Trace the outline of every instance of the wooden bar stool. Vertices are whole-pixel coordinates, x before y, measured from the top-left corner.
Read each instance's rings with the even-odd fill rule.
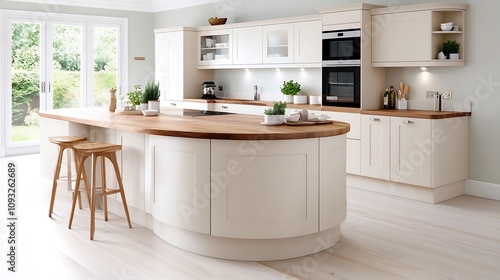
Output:
[[[74,145],[83,143],[87,141],[87,138],[78,136],[52,136],[54,137],[49,137],[49,141],[54,144],[58,145],[59,151],[53,182],[51,197],[49,211],[49,217],[52,217],[53,210],[58,182],[59,179],[66,178],[69,183],[69,188],[71,188],[71,160],[68,156],[68,172],[67,176],[60,176],[61,165],[64,152],[67,149],[71,149],[72,151],[75,168],[76,169],[78,165],[78,158],[76,150],[74,149]],[[82,209],[81,197],[78,191],[78,195],[77,197],[79,201],[79,208]],[[88,186],[85,172],[83,172],[83,178],[86,185]],[[87,192],[87,198],[90,206],[90,194],[91,193]]]
[[[76,150],[79,157],[78,161],[77,178],[75,189],[69,223],[69,229],[71,229],[74,213],[76,201],[78,197],[77,193],[80,191],[80,181],[79,179],[84,172],[84,164],[86,159],[90,157],[92,162],[91,164],[90,211],[91,215],[90,220],[90,239],[94,240],[95,224],[95,218],[96,196],[99,195],[103,196],[104,216],[105,221],[108,221],[107,200],[107,196],[113,194],[120,193],[129,228],[132,228],[125,196],[122,180],[118,166],[116,155],[116,152],[121,150],[123,146],[106,143],[98,143],[90,142],[75,145],[74,148]],[[105,164],[105,158],[109,159],[113,166],[118,184],[118,189],[109,189],[106,187]],[[96,168],[98,157],[101,157],[101,187],[96,187]]]

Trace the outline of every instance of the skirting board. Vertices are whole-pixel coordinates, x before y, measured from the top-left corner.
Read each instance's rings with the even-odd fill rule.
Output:
[[[496,200],[500,200],[500,184],[489,183],[485,182],[470,180],[466,180],[465,185],[465,194],[484,198]]]
[[[405,198],[428,203],[438,203],[464,194],[464,188],[465,182],[461,181],[435,188],[429,188],[395,182],[360,176],[348,174],[346,178],[347,186],[360,189],[381,193],[398,197]]]

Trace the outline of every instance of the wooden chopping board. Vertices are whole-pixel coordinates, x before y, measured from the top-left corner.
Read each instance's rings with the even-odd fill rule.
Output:
[[[302,126],[313,125],[330,124],[334,122],[331,120],[327,120],[325,121],[310,121],[292,122],[286,122],[286,125],[293,126]]]

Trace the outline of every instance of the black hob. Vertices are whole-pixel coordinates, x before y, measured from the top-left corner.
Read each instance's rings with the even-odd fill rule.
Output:
[[[233,113],[208,110],[204,110],[186,109],[177,109],[175,110],[170,110],[165,113],[167,115],[187,116],[191,117],[206,116],[220,115],[235,114]]]

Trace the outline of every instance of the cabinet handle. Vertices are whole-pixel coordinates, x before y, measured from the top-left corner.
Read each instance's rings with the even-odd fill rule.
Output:
[[[228,109],[228,106],[222,106],[222,109]]]
[[[177,106],[177,104],[175,103],[171,103],[171,106]]]
[[[370,118],[371,121],[380,121],[380,119],[378,118]]]
[[[404,120],[403,123],[406,124],[414,124],[414,121],[408,120]]]

